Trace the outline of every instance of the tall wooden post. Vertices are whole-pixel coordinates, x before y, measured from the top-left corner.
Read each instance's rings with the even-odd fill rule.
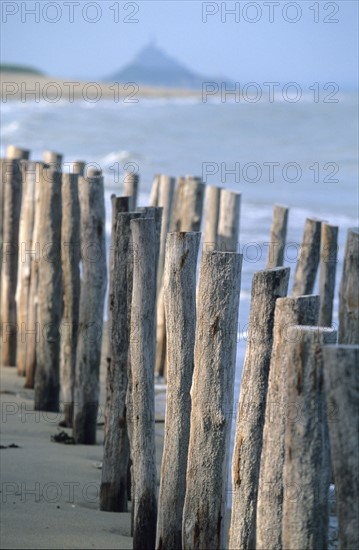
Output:
[[[19,233],[18,279],[16,293],[17,315],[17,325],[18,329],[16,362],[18,375],[25,376],[28,356],[26,341],[27,337],[29,309],[32,253],[32,244],[35,209],[35,197],[36,179],[39,175],[38,166],[36,162],[28,162],[24,171],[22,200]]]
[[[275,204],[273,208],[273,215],[270,236],[269,248],[266,269],[283,266],[284,258],[284,251],[286,242],[288,215],[289,210],[287,206]]]
[[[50,169],[54,170],[58,172],[62,172],[62,167],[63,155],[57,152],[51,151],[44,151],[43,154],[43,160],[45,164],[49,165]]]
[[[161,175],[157,174],[154,177],[153,181],[150,195],[149,206],[152,207],[158,206],[159,185],[160,176]]]
[[[5,155],[7,159],[12,160],[28,160],[30,156],[30,151],[26,149],[23,149],[13,145],[9,145],[6,147],[6,151]]]
[[[240,390],[232,465],[232,511],[230,533],[230,548],[255,548],[255,540],[256,505],[257,500],[260,460],[262,445],[264,418],[270,360],[272,351],[274,314],[277,299],[286,296],[290,272],[289,268],[276,268],[269,270],[259,271],[254,274],[251,293],[252,298],[249,321],[247,346]]]
[[[324,376],[327,404],[327,412],[332,463],[334,471],[339,527],[339,548],[353,550],[359,548],[359,478],[358,474],[359,452],[359,441],[358,437],[359,429],[359,346],[340,345],[336,346],[329,345],[323,347],[324,363]]]
[[[222,188],[215,186],[207,186],[205,196],[205,214],[204,219],[203,242],[204,250],[208,251],[217,249],[217,246],[219,213],[220,205],[220,199]]]
[[[81,222],[80,237],[81,241],[82,275],[79,316],[80,330],[78,336],[76,363],[76,373],[74,407],[73,434],[77,443],[92,444],[96,443],[96,431],[99,391],[99,371],[101,355],[102,334],[104,303],[107,279],[106,266],[105,227],[104,187],[102,175],[91,178],[79,177],[79,195]]]
[[[328,547],[328,502],[330,459],[326,404],[325,400],[322,345],[336,341],[336,331],[330,328],[299,326],[293,326],[288,332],[287,363],[288,367],[287,378],[287,399],[291,406],[291,413],[286,415],[285,430],[285,454],[283,474],[284,495],[283,506],[282,539],[283,548],[298,550],[306,549],[311,550]]]
[[[359,344],[359,305],[358,290],[359,268],[359,230],[356,228],[350,228],[348,232],[344,260],[342,276],[339,293],[339,329],[338,342],[341,344]]]
[[[224,251],[234,252],[238,250],[239,242],[240,205],[241,198],[241,194],[222,188],[220,196],[220,204],[218,226],[217,249]]]
[[[19,228],[22,194],[22,178],[21,161],[4,159],[2,162],[2,179],[4,187],[3,220],[3,244],[1,279],[1,314],[2,332],[1,361],[3,366],[16,366],[16,360],[17,326],[16,303],[15,298],[16,293],[18,266],[18,260]]]
[[[84,176],[84,171],[86,166],[86,162],[85,161],[77,160],[78,161],[74,161],[72,167],[72,171],[73,173],[78,175],[79,176]]]
[[[193,372],[196,314],[196,267],[201,233],[168,233],[166,248],[166,262],[164,278],[164,299],[166,314],[167,338],[167,396],[164,443],[158,513],[156,548],[165,548],[175,550],[182,547],[182,516],[186,487],[187,452],[189,444],[191,400],[190,393]]]
[[[217,549],[225,547],[226,503],[230,436],[233,401],[233,391],[235,367],[242,255],[234,253],[214,252],[202,253],[199,280],[193,382],[191,391],[192,403],[186,484],[186,493],[183,511],[182,536],[182,549]]]
[[[62,312],[62,281],[61,258],[61,229],[62,209],[61,196],[62,174],[50,168],[42,171],[41,178],[41,186],[39,228],[40,258],[38,269],[38,309],[39,337],[36,348],[35,399],[35,410],[59,411],[60,372],[60,327]]]
[[[338,227],[323,222],[321,228],[321,240],[320,263],[320,275],[319,286],[320,302],[319,325],[328,327],[332,325],[333,299],[334,295],[337,261],[337,251],[338,247],[337,243]]]
[[[78,174],[62,174],[62,214],[61,236],[62,246],[61,250],[63,285],[63,311],[61,327],[60,372],[61,387],[64,404],[64,424],[68,427],[72,427],[76,361],[77,340],[79,324],[80,278],[80,209],[78,189]]]
[[[124,196],[128,196],[131,198],[130,203],[130,211],[135,211],[137,207],[138,188],[139,184],[139,175],[136,173],[126,172],[123,182],[124,186],[123,193]]]
[[[165,259],[166,238],[169,231],[175,190],[175,179],[168,176],[161,175],[159,181],[158,202],[157,206],[162,207],[163,208],[162,215],[162,221],[160,243],[160,247],[157,278],[157,295],[162,282]]]
[[[293,290],[292,292],[293,296],[307,295],[313,292],[320,256],[321,224],[320,220],[307,218],[305,224],[303,238],[300,248],[294,279]]]
[[[287,401],[287,389],[286,384],[288,368],[286,357],[287,333],[292,325],[318,325],[319,296],[309,295],[305,296],[280,298],[276,301],[273,332],[273,343],[270,364],[263,433],[263,441],[260,462],[260,474],[258,488],[256,530],[256,549],[261,550],[282,550],[282,545],[283,473],[284,453],[285,415],[290,413],[290,405]]]
[[[132,242],[134,249],[133,288],[131,314],[131,340],[130,345],[132,384],[132,409],[130,439],[134,483],[133,490],[134,524],[133,547],[137,550],[153,549],[155,545],[157,510],[156,484],[155,437],[154,408],[154,377],[155,343],[154,321],[155,316],[156,280],[156,232],[154,219],[143,218],[131,221]]]

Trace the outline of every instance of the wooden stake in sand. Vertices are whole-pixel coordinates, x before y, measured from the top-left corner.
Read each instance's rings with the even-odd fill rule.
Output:
[[[158,206],[158,202],[159,186],[160,175],[156,174],[154,177],[151,190],[149,202],[149,206],[152,207]]]
[[[29,150],[20,148],[13,145],[9,145],[6,147],[6,151],[5,155],[7,159],[16,160],[28,160],[30,156],[30,152]]]
[[[187,176],[184,178],[182,177],[178,179],[177,187],[174,200],[173,211],[171,223],[171,232],[187,232],[200,231],[201,225],[204,198],[205,186],[200,180],[199,178]]]
[[[80,283],[80,214],[80,209],[78,189],[78,174],[63,174],[62,179],[62,211],[63,209],[61,232],[62,250],[61,248],[63,281],[63,312],[61,328],[60,373],[62,393],[64,404],[64,424],[68,427],[72,427],[75,377],[77,340],[79,321]]]
[[[359,344],[359,295],[358,290],[359,268],[359,230],[356,228],[350,228],[348,232],[344,260],[342,278],[339,293],[339,331],[338,342],[341,344]]]
[[[29,301],[30,295],[31,268],[32,256],[32,244],[35,209],[35,197],[36,179],[39,175],[38,164],[35,162],[28,162],[24,171],[22,200],[20,221],[19,236],[18,277],[16,294],[18,335],[17,342],[17,354],[16,358],[17,370],[19,376],[25,376],[28,356],[27,355],[27,344],[26,340],[27,336],[29,311],[30,305]]]
[[[329,328],[301,326],[294,326],[288,331],[287,362],[288,367],[287,382],[287,399],[291,406],[291,412],[286,414],[285,431],[285,454],[283,474],[284,495],[283,506],[282,539],[283,548],[294,550],[328,548],[328,502],[330,459],[326,406],[324,386],[323,359],[321,345],[336,342],[336,331]]]
[[[62,281],[61,258],[61,230],[62,208],[61,197],[62,177],[61,173],[49,168],[42,171],[40,180],[41,184],[39,228],[40,259],[38,269],[38,302],[37,311],[39,327],[39,336],[36,348],[35,399],[34,410],[58,411],[59,405],[60,375],[60,342],[62,307]]]
[[[358,437],[359,429],[359,346],[339,346],[323,346],[324,366],[324,376],[327,401],[327,408],[331,454],[332,462],[334,471],[339,525],[339,543],[341,549],[356,550],[359,546],[359,478],[358,474],[359,452],[359,441]]]
[[[182,536],[182,549],[217,549],[225,547],[226,508],[229,449],[233,401],[233,396],[241,271],[242,255],[234,253],[214,252],[202,253],[199,280],[193,382],[191,391],[192,403],[186,484],[186,493],[183,513]]]
[[[204,250],[208,251],[217,249],[217,233],[219,217],[220,197],[222,189],[220,187],[212,186],[207,186],[205,196],[205,214],[204,221],[203,242]]]
[[[79,194],[81,221],[80,235],[83,267],[80,299],[78,344],[77,348],[73,432],[76,443],[92,444],[96,443],[96,429],[99,393],[99,372],[101,353],[104,302],[107,281],[106,266],[105,225],[104,185],[102,176],[96,176],[92,178],[79,177]]]
[[[130,221],[140,217],[140,213],[119,213],[117,217],[117,222],[114,233],[113,264],[113,277],[109,302],[109,308],[111,316],[111,326],[107,376],[106,417],[106,432],[100,498],[100,510],[123,512],[127,511],[127,478],[128,465],[130,453],[127,422],[129,418],[126,403],[126,394],[128,390],[128,378],[130,366],[129,350],[133,271],[133,265]]]
[[[273,208],[273,215],[270,236],[269,248],[266,269],[283,266],[284,258],[284,251],[286,242],[288,215],[289,207],[277,204]]]
[[[273,334],[273,342],[270,365],[263,432],[263,440],[260,464],[260,474],[258,487],[256,533],[256,549],[261,550],[282,550],[283,467],[284,463],[284,446],[285,416],[290,410],[290,405],[287,401],[287,389],[286,384],[288,368],[286,357],[287,331],[294,325],[316,325],[318,321],[319,303],[319,296],[310,295],[306,296],[280,298],[276,301]]]
[[[159,498],[156,548],[177,550],[182,547],[182,516],[186,487],[187,452],[189,444],[191,400],[190,393],[193,372],[196,314],[196,267],[201,233],[170,233],[167,238],[166,251],[166,262],[164,280],[164,299],[166,314],[167,338],[167,398],[165,428],[161,481]]]
[[[161,175],[159,181],[158,206],[163,208],[162,215],[162,221],[160,241],[160,247],[157,278],[157,294],[161,285],[165,260],[166,238],[169,231],[171,220],[172,209],[175,191],[175,179],[168,176]]]
[[[72,171],[73,173],[78,175],[79,176],[84,176],[85,166],[86,168],[86,163],[85,161],[81,161],[77,160],[79,161],[74,161],[72,167]]]
[[[24,337],[26,341],[26,373],[25,388],[34,388],[36,367],[36,349],[41,333],[38,323],[38,285],[40,260],[42,252],[40,248],[40,221],[41,217],[40,204],[40,200],[42,189],[43,174],[49,169],[42,162],[36,162],[35,175],[34,206],[34,220],[32,238],[32,245],[30,271],[29,306],[28,315],[28,323]]]
[[[313,292],[319,261],[320,255],[321,221],[314,219],[307,218],[305,224],[303,238],[299,252],[292,292],[293,296],[298,296],[311,294]]]
[[[242,377],[236,425],[235,442],[232,463],[232,510],[229,547],[233,549],[240,548],[250,549],[255,548],[255,526],[260,460],[262,445],[264,418],[270,361],[272,349],[275,304],[277,299],[286,296],[288,285],[290,268],[275,268],[270,270],[259,271],[254,274],[251,293],[252,298],[249,321],[247,347]]]
[[[217,250],[233,252],[238,251],[239,241],[240,206],[241,194],[222,188],[220,196],[220,205],[218,225]]]
[[[43,160],[45,164],[49,165],[50,168],[58,172],[62,172],[62,167],[63,155],[59,153],[52,151],[44,151],[43,154]]]
[[[132,384],[132,413],[128,420],[131,424],[130,437],[131,455],[133,462],[133,477],[134,483],[133,490],[134,524],[133,548],[137,550],[152,550],[155,546],[157,511],[156,485],[155,438],[154,401],[154,372],[155,350],[155,334],[154,329],[156,289],[156,231],[154,219],[137,219],[131,221],[132,240],[134,252],[133,285],[131,316],[131,340],[130,345]]]
[[[123,190],[123,196],[128,196],[131,198],[129,207],[131,212],[136,211],[137,205],[138,190],[139,182],[139,174],[132,172],[126,172],[123,182],[124,187]]]
[[[22,194],[22,178],[21,161],[2,159],[2,169],[1,180],[4,186],[3,221],[3,243],[1,279],[1,319],[2,331],[1,362],[3,366],[16,366],[17,323],[16,304],[15,298],[17,282],[18,262],[19,228]]]
[[[338,227],[323,222],[321,228],[321,240],[320,263],[320,277],[319,284],[320,302],[319,325],[330,327],[332,324],[333,300],[334,295],[337,261],[337,251],[338,247],[337,243]]]

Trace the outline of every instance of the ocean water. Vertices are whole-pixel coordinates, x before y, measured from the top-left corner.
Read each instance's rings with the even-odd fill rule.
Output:
[[[110,227],[110,193],[121,194],[123,171],[127,169],[139,171],[141,180],[140,205],[147,203],[154,174],[163,173],[175,176],[188,174],[202,175],[206,182],[242,192],[239,251],[244,253],[238,339],[235,397],[237,402],[245,349],[246,325],[249,313],[251,280],[254,272],[265,267],[267,248],[262,244],[268,241],[273,204],[278,202],[290,206],[288,242],[300,243],[306,217],[314,216],[339,225],[339,254],[337,270],[337,288],[340,281],[347,228],[358,224],[357,165],[357,105],[355,95],[349,93],[338,96],[338,103],[314,103],[310,96],[295,104],[282,101],[250,103],[222,103],[218,101],[202,103],[200,99],[140,99],[138,103],[115,103],[107,99],[94,104],[79,101],[72,104],[61,102],[55,104],[13,101],[2,104],[1,155],[9,143],[32,149],[32,159],[41,159],[43,149],[48,149],[65,153],[65,163],[78,159],[97,164],[104,170],[106,193],[107,225],[108,232]],[[294,272],[296,262],[295,248],[290,248],[285,264]],[[338,287],[335,296],[335,324],[337,320]]]

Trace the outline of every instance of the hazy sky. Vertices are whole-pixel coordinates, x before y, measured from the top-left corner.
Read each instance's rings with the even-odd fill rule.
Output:
[[[241,82],[292,81],[305,83],[334,81],[343,87],[353,87],[357,84],[358,12],[358,1],[340,0],[336,2],[320,2],[300,0],[296,2],[276,1],[203,2],[195,1],[138,1],[134,2],[98,1],[11,1],[1,0],[1,7],[1,58],[2,62],[22,63],[32,65],[52,75],[75,78],[94,79],[111,74],[133,58],[141,47],[154,38],[159,46],[193,70],[208,76],[226,76]],[[34,9],[38,15],[26,13]],[[236,14],[225,12],[236,9]]]

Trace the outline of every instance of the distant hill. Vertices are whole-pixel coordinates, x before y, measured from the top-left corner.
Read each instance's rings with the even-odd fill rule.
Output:
[[[23,65],[11,64],[0,64],[0,72],[21,73],[31,74],[38,75],[44,75],[44,73],[32,67],[27,66]]]
[[[202,82],[221,82],[225,81],[230,84],[232,82],[221,77],[211,77],[205,76],[195,73],[167,54],[154,44],[150,43],[140,51],[132,62],[115,73],[105,78],[106,81],[131,82],[150,86],[174,88],[195,89],[202,89]]]

